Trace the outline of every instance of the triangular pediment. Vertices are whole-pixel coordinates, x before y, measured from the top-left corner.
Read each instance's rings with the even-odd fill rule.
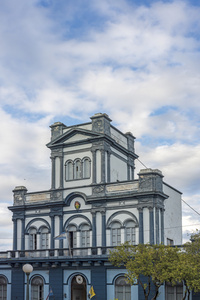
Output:
[[[103,136],[102,135],[102,134],[95,133],[91,131],[83,129],[70,129],[70,130],[66,132],[49,143],[47,145],[49,148],[61,145],[66,144],[74,143],[83,141],[95,139]]]

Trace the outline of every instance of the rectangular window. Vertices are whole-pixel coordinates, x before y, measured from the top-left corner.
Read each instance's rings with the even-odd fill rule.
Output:
[[[126,241],[127,241],[134,245],[135,243],[135,228],[133,227],[128,227],[130,228],[126,228]]]
[[[7,286],[3,284],[1,285],[0,286],[0,300],[7,300]]]
[[[121,229],[119,228],[113,228],[112,231],[112,246],[117,246],[121,244]]]
[[[174,245],[174,241],[171,239],[167,238],[167,245]]]
[[[49,247],[49,242],[48,235],[50,234],[46,233],[42,233],[41,236],[41,240],[42,244],[41,242],[41,248],[44,249],[48,249]]]
[[[178,284],[174,286],[170,285],[172,284],[166,283],[165,287],[166,295],[165,299],[168,300],[182,300],[183,296],[183,286],[182,284]]]

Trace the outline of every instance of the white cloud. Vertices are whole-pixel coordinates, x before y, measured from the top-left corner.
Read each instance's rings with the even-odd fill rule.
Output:
[[[49,150],[44,146],[50,139],[49,125],[55,121],[60,121],[64,116],[82,121],[88,121],[90,116],[99,111],[108,113],[115,124],[124,132],[131,131],[137,138],[136,151],[147,166],[161,169],[167,181],[182,191],[190,203],[198,209],[199,197],[199,155],[200,145],[198,140],[199,132],[200,59],[199,20],[200,6],[193,7],[186,1],[154,2],[148,7],[136,5],[122,0],[113,2],[109,0],[95,1],[78,1],[78,6],[72,1],[60,1],[60,8],[57,2],[46,0],[46,7],[39,5],[39,1],[19,0],[17,7],[12,0],[2,1],[0,15],[0,37],[1,41],[0,56],[0,117],[1,121],[0,134],[1,141],[0,174],[2,184],[1,199],[11,204],[12,190],[16,185],[26,185],[30,191],[50,188],[50,167]],[[185,210],[184,222],[191,224],[190,211]],[[163,108],[164,112],[158,112]]]

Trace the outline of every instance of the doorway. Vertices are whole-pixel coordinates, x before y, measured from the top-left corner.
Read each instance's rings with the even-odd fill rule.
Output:
[[[71,284],[71,300],[86,300],[87,298],[86,281],[84,277],[80,275],[77,275],[73,277]]]

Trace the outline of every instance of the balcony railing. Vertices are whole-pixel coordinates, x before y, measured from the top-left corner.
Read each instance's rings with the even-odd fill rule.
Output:
[[[23,259],[34,258],[53,258],[57,257],[62,258],[83,257],[96,256],[100,256],[105,255],[103,256],[108,256],[109,252],[114,247],[90,247],[88,248],[78,248],[68,249],[70,248],[58,249],[30,250],[20,251],[22,250],[12,251],[0,252],[0,261],[2,260],[15,258],[16,259],[20,259],[25,258]]]

